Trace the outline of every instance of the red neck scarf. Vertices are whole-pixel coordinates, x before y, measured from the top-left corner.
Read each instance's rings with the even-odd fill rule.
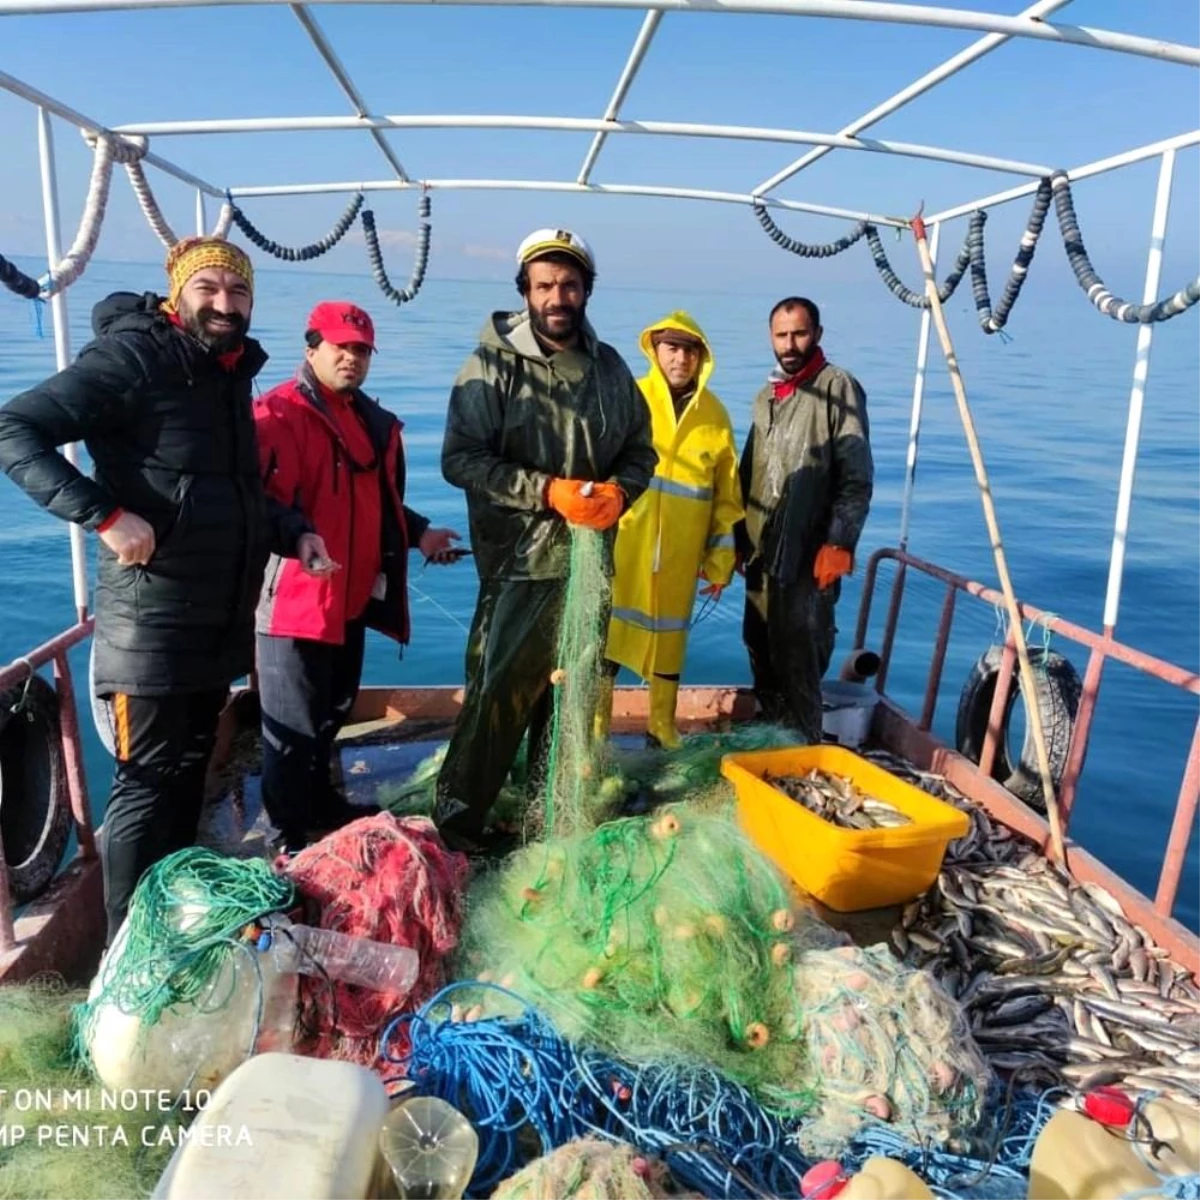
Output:
[[[783,375],[778,368],[772,372],[771,379],[774,401],[781,401],[790,398],[798,388],[816,376],[826,366],[826,360],[820,345],[814,351],[810,359],[793,375]]]

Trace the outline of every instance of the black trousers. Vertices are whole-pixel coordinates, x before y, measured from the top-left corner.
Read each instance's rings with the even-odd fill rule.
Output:
[[[131,897],[144,871],[161,859],[194,843],[203,803],[206,772],[215,742],[218,719],[229,691],[221,690],[157,697],[138,697],[118,694],[107,697],[112,708],[117,758],[114,780],[103,823],[102,854],[109,945],[123,922]]]
[[[333,742],[351,712],[361,681],[366,627],[361,619],[346,624],[344,644],[335,645],[309,640],[259,635],[257,641],[258,684],[262,714],[262,798],[267,814],[281,834],[287,850],[303,849],[309,832],[343,799],[335,794],[330,776]]]
[[[754,689],[764,716],[769,720],[783,723],[796,728],[810,745],[822,742],[822,706],[821,683],[831,660],[836,637],[835,608],[840,592],[840,582],[822,591],[810,576],[793,583],[782,583],[752,564],[746,571],[746,597],[743,622],[743,638],[749,654]]]
[[[566,580],[495,580],[482,583],[468,643],[464,702],[438,778],[434,819],[444,837],[457,845],[479,842],[485,830],[487,817],[513,765],[525,734],[529,735],[529,774],[534,780],[540,776],[547,746],[554,699],[549,679],[554,668],[566,586]]]

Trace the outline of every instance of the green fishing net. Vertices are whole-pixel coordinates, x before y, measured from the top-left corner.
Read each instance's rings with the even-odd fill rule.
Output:
[[[957,1005],[926,975],[897,965],[885,947],[861,951],[801,904],[769,861],[741,834],[734,817],[734,792],[719,772],[725,754],[796,745],[795,730],[760,723],[687,737],[678,751],[596,745],[593,733],[609,593],[599,535],[573,530],[571,572],[557,657],[551,750],[543,779],[532,779],[522,759],[505,789],[505,805],[527,806],[526,833],[541,838],[474,884],[459,960],[459,974],[501,984],[541,1008],[567,1038],[633,1060],[683,1059],[712,1066],[749,1088],[766,1108],[790,1119],[803,1118],[800,1145],[810,1155],[837,1155],[866,1122],[884,1119],[918,1138],[941,1140],[976,1123],[989,1075]],[[441,752],[426,760],[389,801],[394,811],[429,810]],[[585,1178],[586,1155],[564,1156],[572,1181]],[[513,1182],[512,1196],[559,1193],[529,1191],[532,1178]],[[485,1008],[499,1003],[490,989],[479,994]]]
[[[544,785],[544,833],[554,837],[569,836],[594,828],[600,821],[617,813],[624,795],[618,782],[601,778],[606,748],[594,740],[593,725],[601,683],[608,618],[611,606],[611,581],[605,569],[606,552],[602,533],[572,526],[570,568],[558,642],[557,667],[550,678],[554,688],[551,738]]]
[[[59,979],[0,987],[0,1130],[0,1197],[4,1200],[84,1200],[95,1197],[148,1197],[180,1138],[182,1127],[176,1112],[163,1111],[158,1097],[117,1095],[101,1087],[74,1055],[72,1010],[85,993],[68,989]]]
[[[213,1000],[210,985],[223,966],[242,951],[241,931],[259,916],[290,908],[295,896],[293,885],[262,859],[236,860],[199,847],[184,848],[157,862],[144,873],[130,901],[127,918],[105,959],[89,998],[78,1013],[80,1032],[86,1036],[91,1020],[102,1005],[113,1005],[125,1014],[137,1014],[146,1025],[153,1025],[168,1007]]]
[[[533,1162],[498,1185],[492,1192],[492,1200],[664,1200],[669,1196],[683,1197],[683,1193],[670,1189],[668,1172],[662,1163],[640,1154],[633,1146],[580,1137],[569,1142]]]
[[[295,889],[263,860],[227,858],[202,848],[187,848],[148,868],[132,897],[126,919],[106,953],[86,999],[75,1012],[78,1052],[108,1088],[158,1089],[188,1104],[195,1093],[213,1088],[254,1051],[279,969],[273,959],[259,954],[243,932],[256,918],[291,907]]]
[[[875,1120],[889,1121],[914,1141],[944,1143],[955,1134],[967,1132],[978,1122],[991,1076],[959,1005],[945,993],[929,973],[899,964],[884,944],[865,948],[851,946],[806,952],[799,958],[794,974],[796,999],[807,1014],[806,1035],[808,1055],[803,1078],[820,1096],[819,1111],[799,1129],[798,1144],[810,1157],[837,1156],[863,1125]]]
[[[797,1117],[811,1107],[812,1086],[804,1082],[804,1012],[791,983],[797,919],[784,881],[727,816],[694,812],[683,806],[672,806],[649,816],[611,821],[593,831],[526,847],[497,871],[483,876],[474,887],[460,954],[459,974],[497,982],[540,1007],[567,1038],[634,1060],[684,1059],[711,1065],[750,1088],[771,1110]]]

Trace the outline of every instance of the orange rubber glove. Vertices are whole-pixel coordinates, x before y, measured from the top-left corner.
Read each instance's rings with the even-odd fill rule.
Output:
[[[546,497],[547,504],[570,523],[601,531],[609,528],[619,520],[624,506],[624,494],[617,484],[591,481],[589,495],[583,495],[583,488],[590,481],[556,478],[551,480],[547,488]]]
[[[616,483],[594,482],[590,499],[592,509],[588,521],[584,522],[588,527],[598,531],[607,530],[618,522],[624,510],[625,498],[623,490]]]
[[[707,584],[707,586],[700,587],[698,594],[706,599],[710,598],[715,602],[719,601],[724,590],[727,585],[709,581],[703,569],[698,572],[698,578]]]
[[[853,557],[849,551],[841,547],[824,544],[818,551],[814,564],[813,575],[818,587],[822,590],[829,588],[839,579],[853,570]]]

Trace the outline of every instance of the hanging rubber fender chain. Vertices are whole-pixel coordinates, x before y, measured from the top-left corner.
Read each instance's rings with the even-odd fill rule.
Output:
[[[869,223],[865,230],[875,267],[888,289],[905,304],[918,309],[929,309],[930,302],[927,296],[913,291],[904,285],[892,269],[877,228]],[[971,248],[972,228],[969,228],[952,270],[938,289],[939,300],[944,303],[954,294],[971,261]]]
[[[420,199],[419,210],[420,224],[413,268],[407,288],[398,290],[390,283],[383,262],[373,211],[365,208],[362,214],[362,223],[372,274],[383,294],[398,305],[411,301],[418,293],[423,283],[428,264],[431,230],[429,219],[432,203],[427,192],[423,192]]]
[[[1161,299],[1149,304],[1133,304],[1112,294],[1095,272],[1084,245],[1074,209],[1069,180],[1065,172],[1057,171],[1050,178],[1058,220],[1066,254],[1081,288],[1099,311],[1115,320],[1133,324],[1148,324],[1169,319],[1187,310],[1200,300],[1200,276],[1167,299]]]
[[[807,244],[788,236],[773,220],[763,202],[756,198],[753,204],[754,210],[764,230],[773,241],[785,250],[802,257],[815,258],[831,257],[843,252],[862,238],[868,229],[866,221],[859,222],[850,233],[831,243],[819,244]]]
[[[341,241],[352,225],[364,202],[364,195],[360,192],[356,194],[327,235],[318,241],[306,246],[296,248],[283,246],[265,237],[250,221],[227,192],[226,197],[233,221],[247,238],[258,248],[275,257],[287,262],[306,262],[325,254]]]
[[[988,212],[980,210],[972,214],[968,236],[971,252],[972,287],[981,328],[988,334],[999,332],[1007,322],[1008,316],[1022,289],[1041,234],[1052,197],[1051,180],[1043,179],[1038,186],[1033,206],[1001,299],[995,310],[991,308],[987,276],[983,231]]]
[[[1085,250],[1074,209],[1067,173],[1059,171],[1039,182],[1033,207],[999,303],[992,310],[986,268],[984,235],[987,213],[983,209],[972,213],[965,241],[951,272],[937,292],[943,303],[952,296],[969,264],[975,305],[981,327],[986,334],[1001,332],[1025,282],[1050,205],[1054,202],[1066,253],[1080,286],[1094,306],[1105,315],[1121,322],[1147,324],[1172,318],[1200,302],[1200,276],[1174,295],[1150,304],[1136,305],[1111,294],[1097,275]],[[876,226],[862,221],[848,234],[832,243],[810,245],[789,237],[774,221],[759,198],[751,204],[766,234],[784,249],[803,257],[824,258],[841,253],[866,235],[877,271],[888,289],[902,302],[914,308],[928,309],[928,297],[906,287],[893,271]]]
[[[39,298],[40,292],[40,287],[37,281],[23,272],[0,254],[0,282],[8,290],[25,299],[35,300]]]

